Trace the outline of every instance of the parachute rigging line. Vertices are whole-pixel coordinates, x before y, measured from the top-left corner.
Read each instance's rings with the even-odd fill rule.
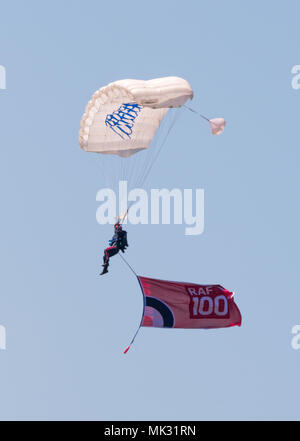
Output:
[[[119,253],[119,255],[122,259],[124,262],[129,268],[136,277],[138,277],[136,272],[135,271],[132,267],[123,256]]]
[[[220,135],[224,131],[226,124],[226,122],[224,118],[219,118],[221,117],[210,119],[200,113],[192,108],[184,104],[184,107],[188,110],[196,114],[208,122],[210,126],[211,132],[214,135]]]
[[[179,112],[177,108],[177,111],[173,121],[169,127],[165,136],[154,158],[150,163],[150,165],[148,169],[145,173],[144,176],[142,176],[138,185],[141,186],[144,184],[154,164],[157,160],[163,148],[170,133],[172,129],[175,125],[177,121],[179,116]]]
[[[140,176],[137,182],[137,187],[142,187],[144,184],[149,175],[161,152],[173,127],[174,127],[178,120],[180,114],[178,110],[178,108],[175,116],[174,119],[169,127],[165,136],[155,156],[150,163],[149,167],[145,170],[143,175]],[[133,200],[129,205],[120,223],[123,224],[123,223],[127,216],[130,208],[134,202]]]
[[[190,111],[198,115],[205,120],[209,122],[210,122],[209,118],[208,118],[205,116],[199,113],[199,112],[184,104],[183,107],[184,107]]]

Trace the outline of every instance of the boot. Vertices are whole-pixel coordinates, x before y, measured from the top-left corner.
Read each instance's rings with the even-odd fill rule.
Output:
[[[108,264],[103,264],[102,267],[103,265],[103,269],[101,273],[99,274],[102,275],[106,273],[108,273],[108,269],[106,268],[108,268]]]

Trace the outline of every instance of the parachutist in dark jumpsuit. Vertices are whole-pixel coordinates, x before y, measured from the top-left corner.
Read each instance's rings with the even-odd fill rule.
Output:
[[[104,250],[103,263],[103,269],[100,275],[102,275],[108,272],[109,261],[110,257],[111,257],[117,254],[120,250],[124,253],[127,247],[128,247],[127,236],[127,232],[122,229],[122,225],[119,222],[114,225],[114,228],[115,232],[112,238],[109,242],[110,246],[108,247]]]

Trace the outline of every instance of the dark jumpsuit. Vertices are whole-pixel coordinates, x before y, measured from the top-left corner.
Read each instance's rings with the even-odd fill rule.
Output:
[[[124,252],[128,245],[127,240],[127,232],[123,230],[120,230],[115,233],[109,243],[111,246],[106,248],[104,251],[103,262],[103,264],[108,266],[110,257],[111,257],[117,254],[120,249],[123,253]]]

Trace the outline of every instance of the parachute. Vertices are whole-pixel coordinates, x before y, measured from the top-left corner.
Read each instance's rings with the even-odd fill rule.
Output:
[[[96,154],[101,159],[102,173],[106,186],[115,191],[120,181],[127,181],[128,189],[143,185],[160,153],[178,116],[178,109],[183,107],[198,115],[209,123],[212,135],[221,135],[227,122],[222,118],[209,119],[186,105],[187,101],[193,99],[193,91],[189,83],[183,78],[173,76],[149,80],[126,79],[113,82],[96,91],[87,105],[80,124],[79,145],[84,151]],[[213,328],[241,325],[241,316],[232,298],[233,294],[218,285],[200,285],[156,280],[138,276],[123,256],[119,254],[138,279],[143,295],[144,308],[141,323],[130,344],[124,352],[128,351],[139,330],[143,326],[185,328]],[[199,300],[199,295],[192,295],[196,287],[207,294]],[[127,247],[126,231],[119,246],[121,250]],[[128,207],[126,213],[118,217],[123,222],[128,212]]]
[[[88,152],[100,154],[101,158],[102,175],[105,186],[118,193],[118,187],[119,181],[127,181],[129,191],[135,187],[142,187],[160,153],[171,130],[175,123],[178,116],[178,109],[184,106],[193,112],[198,113],[184,104],[193,98],[193,91],[189,83],[183,78],[172,76],[144,81],[145,80],[126,79],[113,82],[95,92],[87,106],[80,125],[79,144],[82,149]],[[224,130],[225,122],[224,118],[217,118],[210,120],[202,115],[199,115],[209,122],[213,134],[218,135]]]
[[[193,93],[191,87],[187,81],[178,77],[168,77],[146,81],[129,79],[114,82],[98,90],[91,99],[82,118],[79,136],[79,144],[85,151],[107,154],[114,154],[126,158],[144,149],[148,148],[153,137],[168,109],[181,107],[188,99],[192,99]]]

